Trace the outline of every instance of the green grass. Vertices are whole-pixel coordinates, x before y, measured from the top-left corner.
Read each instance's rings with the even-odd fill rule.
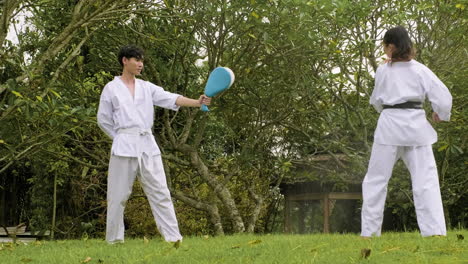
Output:
[[[384,233],[382,237],[363,240],[356,234],[343,235],[339,234],[287,235],[278,234],[272,235],[255,235],[251,234],[216,237],[186,237],[177,250],[172,244],[156,239],[150,240],[140,239],[127,239],[124,244],[108,245],[104,240],[70,240],[33,242],[28,244],[20,243],[16,245],[10,244],[0,244],[0,264],[13,263],[148,263],[302,263],[409,263],[413,264],[420,263],[468,263],[468,234],[468,230],[449,231],[448,237],[435,237],[423,238],[417,233]],[[362,249],[371,249],[370,255],[366,258],[362,258]],[[460,234],[467,238],[462,240],[458,238],[456,234]]]

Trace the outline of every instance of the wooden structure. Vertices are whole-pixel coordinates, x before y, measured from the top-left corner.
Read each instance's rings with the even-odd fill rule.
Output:
[[[0,227],[0,243],[17,242],[15,241],[24,242],[30,242],[35,241],[38,239],[42,239],[49,236],[50,235],[50,231],[37,232],[26,231],[26,227],[27,226],[23,225],[22,226],[12,227]]]
[[[358,200],[362,199],[362,194],[359,192],[320,192],[316,193],[311,193],[297,194],[285,195],[285,205],[284,210],[285,214],[284,219],[284,231],[287,233],[291,233],[291,201],[310,201],[317,200],[321,201],[322,208],[323,212],[323,233],[330,233],[330,222],[329,218],[333,209],[332,206],[336,200]]]
[[[347,161],[345,155],[315,155],[304,160],[292,162],[295,168],[291,170],[292,176],[289,181],[283,182],[280,187],[284,198],[284,233],[306,233],[304,226],[313,222],[315,230],[320,229],[323,233],[347,231],[345,230],[331,230],[331,217],[334,211],[335,205],[340,204],[341,211],[335,213],[339,213],[348,210],[347,215],[342,215],[340,221],[350,221],[341,225],[353,225],[354,230],[358,229],[359,224],[356,220],[359,216],[359,202],[362,198],[361,185],[361,180],[363,176],[354,178],[349,170]],[[321,219],[318,219],[317,211],[321,213]],[[309,223],[304,223],[307,218]],[[339,220],[333,219],[335,223]],[[310,214],[314,214],[313,218]]]

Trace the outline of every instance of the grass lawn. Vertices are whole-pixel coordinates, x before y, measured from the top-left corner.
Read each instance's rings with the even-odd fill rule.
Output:
[[[454,230],[449,232],[448,237],[436,237],[422,238],[419,233],[384,233],[381,237],[363,240],[356,234],[332,234],[286,235],[281,234],[263,235],[248,234],[218,237],[185,237],[178,250],[171,243],[167,243],[159,239],[127,239],[124,244],[108,245],[105,241],[96,239],[78,240],[43,241],[26,244],[20,243],[15,245],[10,243],[0,244],[0,264],[15,263],[158,263],[293,263],[396,263],[406,264],[427,263],[468,264],[468,230]]]

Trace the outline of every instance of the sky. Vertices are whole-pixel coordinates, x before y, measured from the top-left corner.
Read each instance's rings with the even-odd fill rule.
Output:
[[[26,23],[25,21],[27,16],[31,14],[30,13],[26,11],[21,11],[16,15],[15,16],[13,20],[12,20],[8,30],[7,39],[11,41],[15,44],[18,44],[18,38],[16,33],[16,29],[19,33],[20,32],[25,29]]]

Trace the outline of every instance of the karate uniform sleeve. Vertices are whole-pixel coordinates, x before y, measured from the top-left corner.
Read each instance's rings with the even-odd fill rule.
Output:
[[[449,121],[450,119],[452,104],[452,97],[448,89],[440,79],[430,70],[426,68],[424,78],[424,82],[426,93],[427,98],[431,103],[433,111],[437,113],[440,119],[445,121]]]
[[[380,81],[379,83],[382,67],[381,65],[377,70],[375,76],[375,81],[374,88],[372,94],[370,98],[370,103],[376,110],[376,111],[380,113],[383,109],[382,101],[378,98],[380,94],[380,88],[379,90]]]
[[[146,82],[146,85],[149,85],[151,92],[153,104],[154,105],[168,109],[170,109],[176,111],[180,108],[176,103],[177,98],[182,95],[180,95],[175,93],[173,93],[166,91],[161,87],[153,84],[149,82]]]
[[[108,135],[113,140],[117,133],[114,128],[113,113],[113,108],[111,98],[109,94],[109,88],[110,87],[106,86],[103,91],[101,95],[100,100],[97,116],[97,119],[98,125],[104,133]]]

